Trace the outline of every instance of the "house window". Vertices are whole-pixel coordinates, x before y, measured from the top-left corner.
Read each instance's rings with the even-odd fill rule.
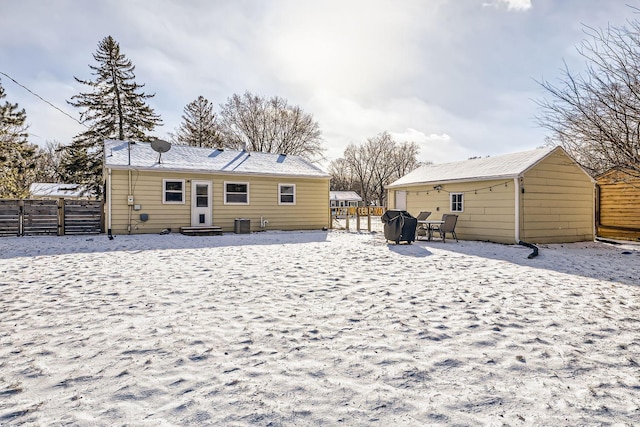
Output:
[[[185,180],[175,180],[163,179],[163,203],[168,204],[174,203],[183,204],[185,199],[184,196]]]
[[[224,204],[249,204],[249,183],[228,182],[224,182]]]
[[[295,184],[278,184],[278,192],[279,196],[278,203],[281,205],[292,205],[296,203],[295,196]]]
[[[450,201],[451,209],[449,209],[453,212],[463,212],[463,193],[451,193],[450,196]]]

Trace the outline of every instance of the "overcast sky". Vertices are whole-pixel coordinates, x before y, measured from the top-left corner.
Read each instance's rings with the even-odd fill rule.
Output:
[[[0,70],[48,101],[77,118],[80,112],[66,103],[73,95],[89,90],[72,78],[93,79],[89,65],[97,65],[93,57],[101,40],[110,34],[119,44],[122,52],[135,66],[136,81],[156,96],[147,101],[165,123],[155,131],[155,136],[166,139],[179,126],[185,105],[202,95],[217,107],[233,94],[247,91],[267,97],[280,96],[314,116],[321,128],[328,160],[341,157],[348,143],[359,144],[386,130],[398,141],[415,141],[421,146],[420,160],[439,163],[533,149],[544,144],[545,131],[534,122],[539,107],[533,101],[546,95],[536,81],[560,79],[564,60],[572,70],[581,71],[585,66],[575,49],[585,37],[584,24],[595,27],[618,26],[635,17],[628,0],[336,0],[226,0],[98,0],[0,0],[0,26],[4,35],[0,39]],[[19,104],[27,113],[31,142],[43,145],[48,141],[67,143],[84,128],[1,74],[7,97],[3,100]]]

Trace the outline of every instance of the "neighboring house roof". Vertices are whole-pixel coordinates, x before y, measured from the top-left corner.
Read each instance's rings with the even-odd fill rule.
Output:
[[[330,200],[334,200],[357,201],[362,201],[362,198],[356,192],[352,191],[330,191]]]
[[[46,183],[32,183],[29,188],[29,193],[31,197],[78,197],[89,196],[84,186],[77,184]]]
[[[281,175],[311,177],[330,177],[327,173],[307,160],[299,156],[269,153],[226,150],[178,145],[172,145],[170,150],[161,154],[153,150],[150,143],[113,140],[106,140],[104,144],[105,166],[114,169],[130,169],[154,171],[172,171],[224,173]]]
[[[560,146],[551,148],[545,148],[497,156],[440,164],[424,165],[409,173],[387,186],[389,188],[408,185],[426,183],[485,180],[514,178],[518,177],[556,150],[565,151]]]

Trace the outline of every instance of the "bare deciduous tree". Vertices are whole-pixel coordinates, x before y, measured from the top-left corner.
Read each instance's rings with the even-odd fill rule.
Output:
[[[330,162],[328,168],[328,172],[331,176],[330,187],[332,191],[353,191],[357,190],[357,186],[352,174],[351,174],[349,166],[344,158],[340,158]]]
[[[300,107],[289,105],[285,99],[279,97],[265,98],[246,92],[242,96],[235,94],[229,98],[222,108],[220,115],[220,124],[225,146],[237,149],[247,149],[253,151],[298,155],[302,156],[312,161],[320,160],[324,150],[321,145],[321,133],[318,123],[314,120],[312,115],[305,113]]]
[[[554,85],[546,80],[539,83],[550,94],[552,98],[536,101],[543,111],[537,118],[538,123],[553,133],[547,139],[549,143],[561,145],[593,176],[612,168],[623,168],[640,177],[640,23],[634,19],[628,26],[597,29],[586,27],[587,39],[578,47],[578,51],[586,61],[587,67],[584,75],[572,73],[566,65],[559,83]]]
[[[396,143],[388,132],[383,132],[361,145],[350,144],[345,150],[343,158],[333,161],[330,165],[330,172],[332,176],[332,187],[334,178],[339,182],[352,182],[352,188],[346,189],[358,191],[366,204],[374,203],[383,206],[386,201],[386,193],[385,186],[389,184],[419,166],[417,158],[419,151],[418,145],[413,142]],[[342,175],[337,177],[332,173],[339,170]]]
[[[58,182],[62,182],[62,177],[60,165],[63,157],[64,146],[58,142],[47,141],[45,147],[38,147],[36,153],[36,171],[35,182],[50,182],[54,183]]]

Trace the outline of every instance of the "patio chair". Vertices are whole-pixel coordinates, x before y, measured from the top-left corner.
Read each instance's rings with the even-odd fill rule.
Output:
[[[434,227],[434,231],[438,231],[442,239],[443,243],[445,242],[446,233],[450,233],[456,240],[458,243],[458,239],[455,230],[456,222],[457,224],[458,215],[452,214],[443,214],[442,218],[443,224]]]
[[[427,234],[427,230],[423,224],[418,223],[418,225],[416,233],[416,240],[417,240],[419,236],[426,236]],[[431,211],[421,211],[416,218],[417,218],[418,221],[425,220],[431,215]]]

